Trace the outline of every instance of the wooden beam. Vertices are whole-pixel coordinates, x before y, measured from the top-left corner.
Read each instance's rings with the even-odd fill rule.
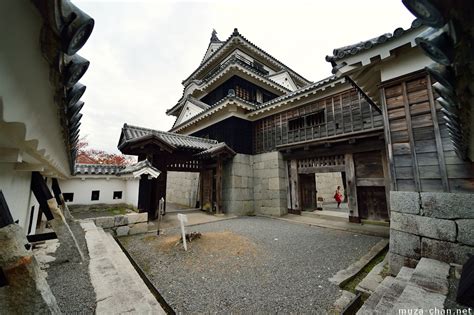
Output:
[[[427,75],[427,84],[431,115],[433,123],[435,137],[436,147],[438,158],[442,183],[444,192],[445,191],[450,193],[450,189],[447,171],[443,148],[440,131],[438,120],[437,113],[432,90],[431,79],[429,75]]]
[[[357,178],[356,180],[357,186],[385,186],[385,179],[383,178]]]
[[[223,166],[222,159],[219,158],[217,161],[216,174],[216,213],[218,214],[223,213],[222,204],[222,178]]]
[[[388,158],[385,150],[381,150],[382,165],[385,184],[385,191],[386,197],[387,207],[389,218],[390,218],[391,211],[390,202],[391,179],[391,177]]]
[[[49,207],[48,200],[53,199],[53,197],[42,175],[38,172],[32,172],[31,189],[40,206],[41,209],[45,215],[48,221],[55,219]]]
[[[22,154],[20,150],[16,148],[10,148],[0,147],[0,163],[18,163],[22,162]]]
[[[341,172],[345,171],[345,166],[343,165],[335,165],[331,166],[313,167],[310,167],[298,168],[298,174],[307,174],[316,173],[335,172]]]
[[[291,204],[292,210],[301,210],[299,198],[299,182],[298,173],[297,160],[291,160],[290,163],[290,175],[291,193],[291,197],[292,201]]]
[[[34,171],[38,172],[42,172],[46,169],[45,168],[43,164],[30,163],[22,162],[20,163],[16,163],[14,167],[14,170],[17,171],[34,172]]]
[[[348,200],[348,204],[350,212],[350,217],[360,218],[359,217],[357,198],[357,187],[356,182],[355,167],[352,153],[346,153],[345,156],[345,163],[346,183],[346,187],[347,191],[346,192]]]
[[[385,139],[387,151],[387,160],[389,164],[390,176],[391,183],[390,190],[397,191],[397,184],[395,168],[394,162],[392,142],[390,128],[390,124],[388,116],[388,111],[386,101],[385,92],[385,88],[380,88],[381,100],[383,115],[384,127]]]
[[[414,179],[416,188],[418,192],[421,192],[421,185],[419,169],[416,151],[414,138],[410,111],[408,98],[407,93],[406,83],[405,80],[402,84],[402,90],[403,100],[405,112],[405,116],[407,124],[410,148],[412,157]]]

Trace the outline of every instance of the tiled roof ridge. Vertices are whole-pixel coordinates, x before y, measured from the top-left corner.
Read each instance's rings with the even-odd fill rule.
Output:
[[[228,42],[229,42],[234,38],[240,37],[242,39],[255,49],[261,53],[265,55],[270,59],[274,60],[277,63],[283,68],[288,70],[288,72],[296,77],[298,77],[300,81],[308,82],[308,84],[311,84],[311,81],[305,78],[301,75],[287,66],[282,62],[278,59],[274,57],[239,33],[237,28],[234,28],[234,31],[213,54],[208,57],[205,62],[203,62],[185,79],[181,82],[183,83],[189,80],[200,68],[204,66],[224,48]]]
[[[229,65],[234,64],[238,64],[254,74],[268,81],[289,93],[291,92],[291,90],[275,81],[268,77],[271,75],[263,75],[237,58],[231,58],[225,62],[221,65],[221,69],[213,74],[205,80],[198,80],[200,84],[204,82],[209,82],[218,75],[222,73]],[[167,113],[171,112],[184,105],[184,103],[188,98],[190,94],[184,97],[184,91],[186,88],[185,86],[183,89],[183,96],[178,100],[177,104],[172,107],[165,112]],[[278,72],[274,74],[280,73],[287,72],[287,70],[283,69]],[[208,105],[211,106],[213,105]]]
[[[186,135],[180,134],[174,132],[170,132],[164,131],[148,128],[130,125],[126,123],[125,123],[123,127],[124,128],[134,129],[138,130],[149,131],[156,134],[156,133],[166,135],[168,135],[180,138],[191,139],[204,142],[211,144],[218,144],[217,140],[215,140],[204,138]]]
[[[322,86],[326,84],[331,83],[341,78],[336,77],[335,75],[331,75],[331,76],[325,78],[306,86],[298,89],[294,91],[268,101],[256,107],[255,111],[264,108],[280,101],[286,99],[293,97],[301,93],[307,92],[308,91],[314,88]]]
[[[365,50],[368,50],[376,46],[392,40],[401,36],[407,32],[409,32],[422,26],[422,22],[418,19],[412,20],[412,22],[410,27],[406,30],[401,27],[396,28],[392,33],[385,33],[376,37],[350,45],[344,46],[333,50],[333,56],[326,55],[326,61],[333,62],[341,59],[347,56],[351,55],[355,55]]]

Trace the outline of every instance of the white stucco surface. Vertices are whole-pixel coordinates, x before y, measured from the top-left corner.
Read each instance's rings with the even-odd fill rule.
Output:
[[[68,193],[74,193],[73,201],[67,204],[97,204],[101,203],[112,204],[125,203],[137,206],[138,200],[138,185],[139,179],[129,179],[121,177],[111,176],[107,178],[104,176],[77,176],[73,178],[65,180],[60,180],[59,183],[63,194]],[[99,196],[99,200],[91,200],[92,192],[96,190],[100,191]],[[122,191],[122,199],[113,199],[113,193],[116,191]]]
[[[192,117],[203,111],[203,109],[193,104],[189,101],[187,101],[182,110],[178,118],[175,123],[175,127],[176,126],[188,120]]]
[[[382,64],[380,71],[381,71],[381,82],[385,81],[416,71],[420,70],[434,62],[428,57],[419,49],[414,49],[407,52],[394,58],[393,59]]]
[[[287,88],[292,91],[295,91],[297,88],[296,84],[294,82],[289,74],[285,71],[268,77],[268,78],[277,83]]]

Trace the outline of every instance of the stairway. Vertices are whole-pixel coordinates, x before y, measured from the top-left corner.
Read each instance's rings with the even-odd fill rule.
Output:
[[[435,260],[426,258],[422,258],[415,269],[406,267],[402,268],[396,277],[386,277],[377,288],[373,294],[366,300],[364,304],[357,313],[362,315],[375,314],[399,314],[399,310],[423,310],[422,314],[428,314],[430,309],[433,310],[434,308],[443,309],[445,299],[448,292],[448,283],[447,278],[449,274],[449,265],[445,263]]]
[[[91,281],[96,293],[97,306],[96,311],[97,314],[117,314],[126,313],[149,314],[166,314],[160,305],[152,294],[112,236],[104,231],[102,228],[96,227],[92,221],[85,221],[80,224],[84,230],[90,259],[89,266]]]

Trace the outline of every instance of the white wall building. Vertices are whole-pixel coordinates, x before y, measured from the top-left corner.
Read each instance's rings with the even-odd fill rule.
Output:
[[[145,160],[128,167],[115,165],[85,164],[76,164],[75,169],[75,176],[59,181],[65,201],[70,205],[113,204],[125,203],[138,208],[139,181],[142,175],[152,178],[158,177],[160,173],[156,168],[152,167],[149,161]]]

